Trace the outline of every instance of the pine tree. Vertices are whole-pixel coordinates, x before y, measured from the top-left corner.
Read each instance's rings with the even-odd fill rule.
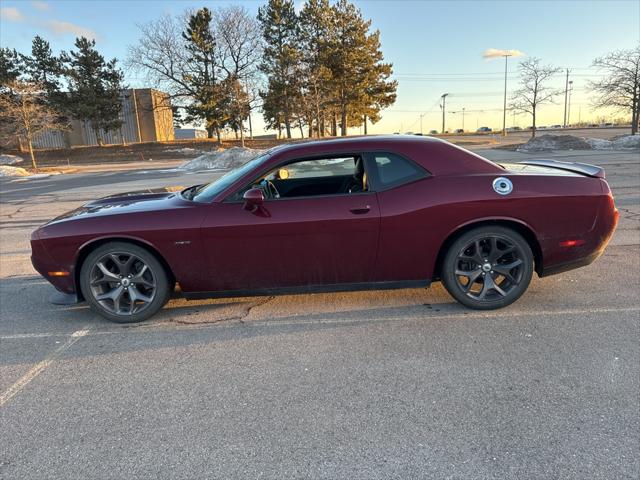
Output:
[[[80,120],[89,122],[96,134],[99,144],[103,145],[102,132],[117,130],[121,125],[120,113],[122,108],[121,98],[123,74],[116,66],[116,59],[107,62],[104,58],[95,48],[95,40],[89,40],[84,37],[76,38],[75,46],[77,50],[63,55],[64,72],[69,88],[69,92],[65,99],[64,107],[72,116]]]
[[[13,50],[8,48],[2,47],[0,50],[0,87],[5,87],[19,78],[23,70],[22,58],[18,52],[14,49]]]
[[[188,25],[182,36],[186,45],[186,49],[190,56],[187,62],[188,73],[184,79],[193,93],[193,102],[186,107],[186,122],[203,119],[210,139],[215,131],[218,141],[221,141],[221,131],[224,127],[228,117],[225,106],[224,88],[217,79],[218,75],[218,67],[216,59],[216,42],[212,32],[212,12],[206,7],[189,16]]]
[[[379,32],[369,33],[371,21],[365,21],[357,8],[346,0],[340,0],[332,7],[335,29],[329,48],[328,67],[332,73],[332,85],[337,94],[337,102],[339,111],[341,136],[347,135],[348,127],[361,125],[366,115],[377,120],[380,109],[392,104],[395,100],[396,82],[388,80],[393,70],[391,64],[383,64],[383,56],[380,50]]]
[[[299,65],[301,58],[299,43],[298,21],[292,0],[269,0],[268,4],[258,9],[258,19],[260,23],[265,44],[263,59],[260,69],[269,79],[267,91],[262,93],[263,100],[267,108],[263,108],[265,120],[268,124],[272,124],[282,118],[286,129],[287,138],[291,138],[291,130],[294,106],[298,100],[300,94],[299,75]]]
[[[309,0],[304,6],[300,14],[300,40],[304,55],[302,76],[309,117],[315,119],[315,128],[317,136],[325,136],[325,122],[335,99],[333,93],[330,88],[331,72],[327,66],[329,62],[330,51],[328,39],[332,38],[333,14],[328,0]],[[312,134],[312,128],[310,128],[310,137]]]
[[[25,72],[33,83],[35,82],[44,87],[48,94],[60,93],[60,78],[62,74],[62,62],[60,58],[53,55],[49,42],[39,36],[35,36],[32,42],[31,56],[22,56],[25,67]]]

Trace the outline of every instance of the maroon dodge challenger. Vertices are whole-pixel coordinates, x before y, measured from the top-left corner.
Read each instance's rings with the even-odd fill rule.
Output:
[[[181,189],[160,189],[105,197],[67,213],[36,229],[31,240],[33,265],[55,288],[77,301],[86,300],[97,313],[115,322],[137,322],[149,318],[166,303],[177,286],[186,299],[286,293],[424,287],[439,279],[454,298],[471,309],[494,309],[511,304],[525,292],[534,271],[541,277],[589,264],[603,252],[615,229],[619,215],[602,169],[593,165],[544,160],[497,164],[442,140],[407,136],[373,136],[290,144],[271,149],[208,184]]]

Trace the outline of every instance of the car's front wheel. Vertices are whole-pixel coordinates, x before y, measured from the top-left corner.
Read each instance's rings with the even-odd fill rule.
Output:
[[[526,240],[518,233],[511,229],[499,226],[484,226],[466,232],[455,240],[448,250],[443,262],[441,276],[444,286],[451,295],[462,304],[471,308],[484,310],[500,308],[513,303],[525,292],[532,278],[534,262],[532,251]]]
[[[90,253],[83,263],[80,274],[80,286],[84,297],[92,309],[109,320],[120,323],[132,323],[146,320],[158,311],[169,300],[170,288],[167,273],[156,257],[144,248],[126,242],[110,242],[99,247]]]

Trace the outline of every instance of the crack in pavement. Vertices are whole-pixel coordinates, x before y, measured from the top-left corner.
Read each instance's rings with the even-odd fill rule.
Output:
[[[236,320],[243,324],[245,319],[249,316],[254,309],[261,307],[273,300],[276,296],[270,296],[259,300],[251,302],[241,302],[232,305],[222,304],[221,309],[228,308],[241,307],[242,309],[241,313],[237,314],[211,318],[209,319],[189,319],[188,316],[184,318],[171,318],[171,323],[195,325],[194,324],[216,323]]]

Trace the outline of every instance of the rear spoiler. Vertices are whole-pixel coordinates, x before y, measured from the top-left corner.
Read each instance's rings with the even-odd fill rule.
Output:
[[[605,178],[605,172],[603,168],[591,164],[572,162],[567,162],[556,160],[526,160],[518,163],[527,165],[548,167],[582,174],[588,176],[598,178]]]

